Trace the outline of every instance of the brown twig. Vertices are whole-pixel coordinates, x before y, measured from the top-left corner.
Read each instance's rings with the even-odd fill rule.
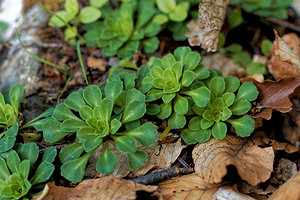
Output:
[[[144,184],[146,185],[156,183],[161,181],[166,180],[172,177],[178,176],[180,174],[184,174],[193,172],[195,170],[192,168],[179,168],[175,166],[172,167],[168,169],[156,172],[151,174],[143,175],[139,176],[132,180],[136,183]]]
[[[287,21],[277,19],[269,17],[265,17],[265,19],[273,23],[281,25],[290,29],[297,32],[300,32],[300,26],[295,25]]]

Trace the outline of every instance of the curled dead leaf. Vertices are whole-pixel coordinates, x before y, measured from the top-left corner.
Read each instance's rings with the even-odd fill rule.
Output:
[[[202,144],[198,144],[194,149],[192,155],[194,161],[195,167],[195,172],[208,183],[220,183],[222,179],[227,173],[227,166],[231,165],[235,166],[240,177],[245,180],[252,185],[256,185],[261,182],[265,182],[269,178],[271,173],[273,170],[274,153],[272,147],[261,148],[254,144],[251,140],[243,139],[239,137],[233,136],[228,135],[224,140],[220,141],[216,139],[212,139],[207,142]]]
[[[136,192],[141,190],[149,192],[153,192],[157,190],[157,186],[147,186],[139,184],[134,183],[133,181],[115,178],[113,175],[108,176],[97,179],[86,180],[80,183],[77,187],[73,188],[69,188],[60,186],[56,186],[50,183],[47,184],[42,194],[35,198],[37,200],[97,200],[132,200],[136,199]]]
[[[269,199],[270,200],[299,200],[300,198],[300,189],[299,191],[300,185],[300,171],[288,181],[282,185],[273,193]]]
[[[219,184],[215,184],[205,183],[203,179],[201,177],[197,176],[198,175],[194,173],[192,174],[186,175],[179,177],[174,178],[166,181],[160,182],[158,190],[153,194],[156,196],[161,200],[162,199],[175,200],[183,200],[181,199],[190,200],[205,200],[212,199],[213,196],[220,186],[224,185],[224,183]]]
[[[276,36],[272,49],[271,54],[271,58],[268,63],[268,67],[269,71],[277,80],[282,78],[285,77],[293,77],[299,75],[300,69],[300,40],[298,36],[296,34],[292,33],[284,35],[282,38],[279,37],[277,32],[275,30],[275,38]]]
[[[210,52],[210,51],[215,52],[217,49],[218,40],[218,36],[224,22],[225,17],[226,13],[226,9],[229,3],[229,0],[217,0],[219,1],[211,0],[203,0],[199,5],[198,19],[190,21],[187,26],[189,30],[185,33],[191,46],[200,46],[207,51]]]
[[[257,101],[257,109],[256,113],[251,117],[256,118],[263,118],[269,120],[272,116],[272,112],[275,110],[284,113],[288,112],[292,110],[292,103],[290,100],[290,98],[296,95],[300,90],[300,76],[296,77],[286,77],[278,81],[274,81],[268,80],[260,83],[252,79],[248,79],[244,78],[240,80],[243,82],[246,81],[251,81],[255,84],[259,91],[259,95]]]

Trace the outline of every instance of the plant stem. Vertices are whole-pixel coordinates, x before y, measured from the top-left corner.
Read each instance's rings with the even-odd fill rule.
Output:
[[[168,125],[165,130],[163,132],[159,139],[161,141],[167,136],[171,129]]]
[[[35,59],[43,63],[56,68],[62,72],[66,72],[68,69],[67,65],[66,67],[62,67],[58,65],[51,62],[45,60],[41,58],[36,55],[35,55],[26,49],[20,37],[20,35],[18,31],[18,29],[16,29],[16,31],[17,37],[21,46],[25,51],[27,53]]]
[[[80,41],[77,41],[77,43],[76,47],[78,56],[82,71],[83,75],[85,79],[86,84],[89,85],[87,78],[86,72],[85,69],[82,58],[80,47]]]

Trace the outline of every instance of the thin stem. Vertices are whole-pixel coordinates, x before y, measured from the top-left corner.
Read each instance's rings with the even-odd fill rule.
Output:
[[[161,141],[167,136],[171,129],[168,125],[165,130],[163,132],[159,139]]]
[[[51,62],[45,60],[41,58],[36,55],[35,55],[26,49],[20,37],[20,35],[18,31],[18,29],[16,29],[16,31],[17,37],[21,46],[25,51],[27,53],[35,59],[43,63],[56,68],[62,72],[66,72],[68,69],[67,65],[66,67],[62,67],[58,65]]]
[[[59,95],[57,99],[57,103],[59,104],[60,99],[63,94],[66,90],[70,82],[73,77],[73,74],[71,74],[69,78],[67,80],[63,89]]]
[[[82,58],[80,47],[80,41],[78,41],[76,47],[79,60],[83,74],[83,75],[85,79],[86,84],[89,85],[87,78],[87,77],[85,69]]]

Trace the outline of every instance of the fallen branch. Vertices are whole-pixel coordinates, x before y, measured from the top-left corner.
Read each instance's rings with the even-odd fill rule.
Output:
[[[151,174],[143,175],[139,176],[132,180],[136,183],[147,185],[159,182],[165,180],[169,179],[169,178],[177,176],[180,174],[185,174],[193,172],[195,170],[192,168],[179,168],[175,166],[172,167],[168,169],[159,171]]]

